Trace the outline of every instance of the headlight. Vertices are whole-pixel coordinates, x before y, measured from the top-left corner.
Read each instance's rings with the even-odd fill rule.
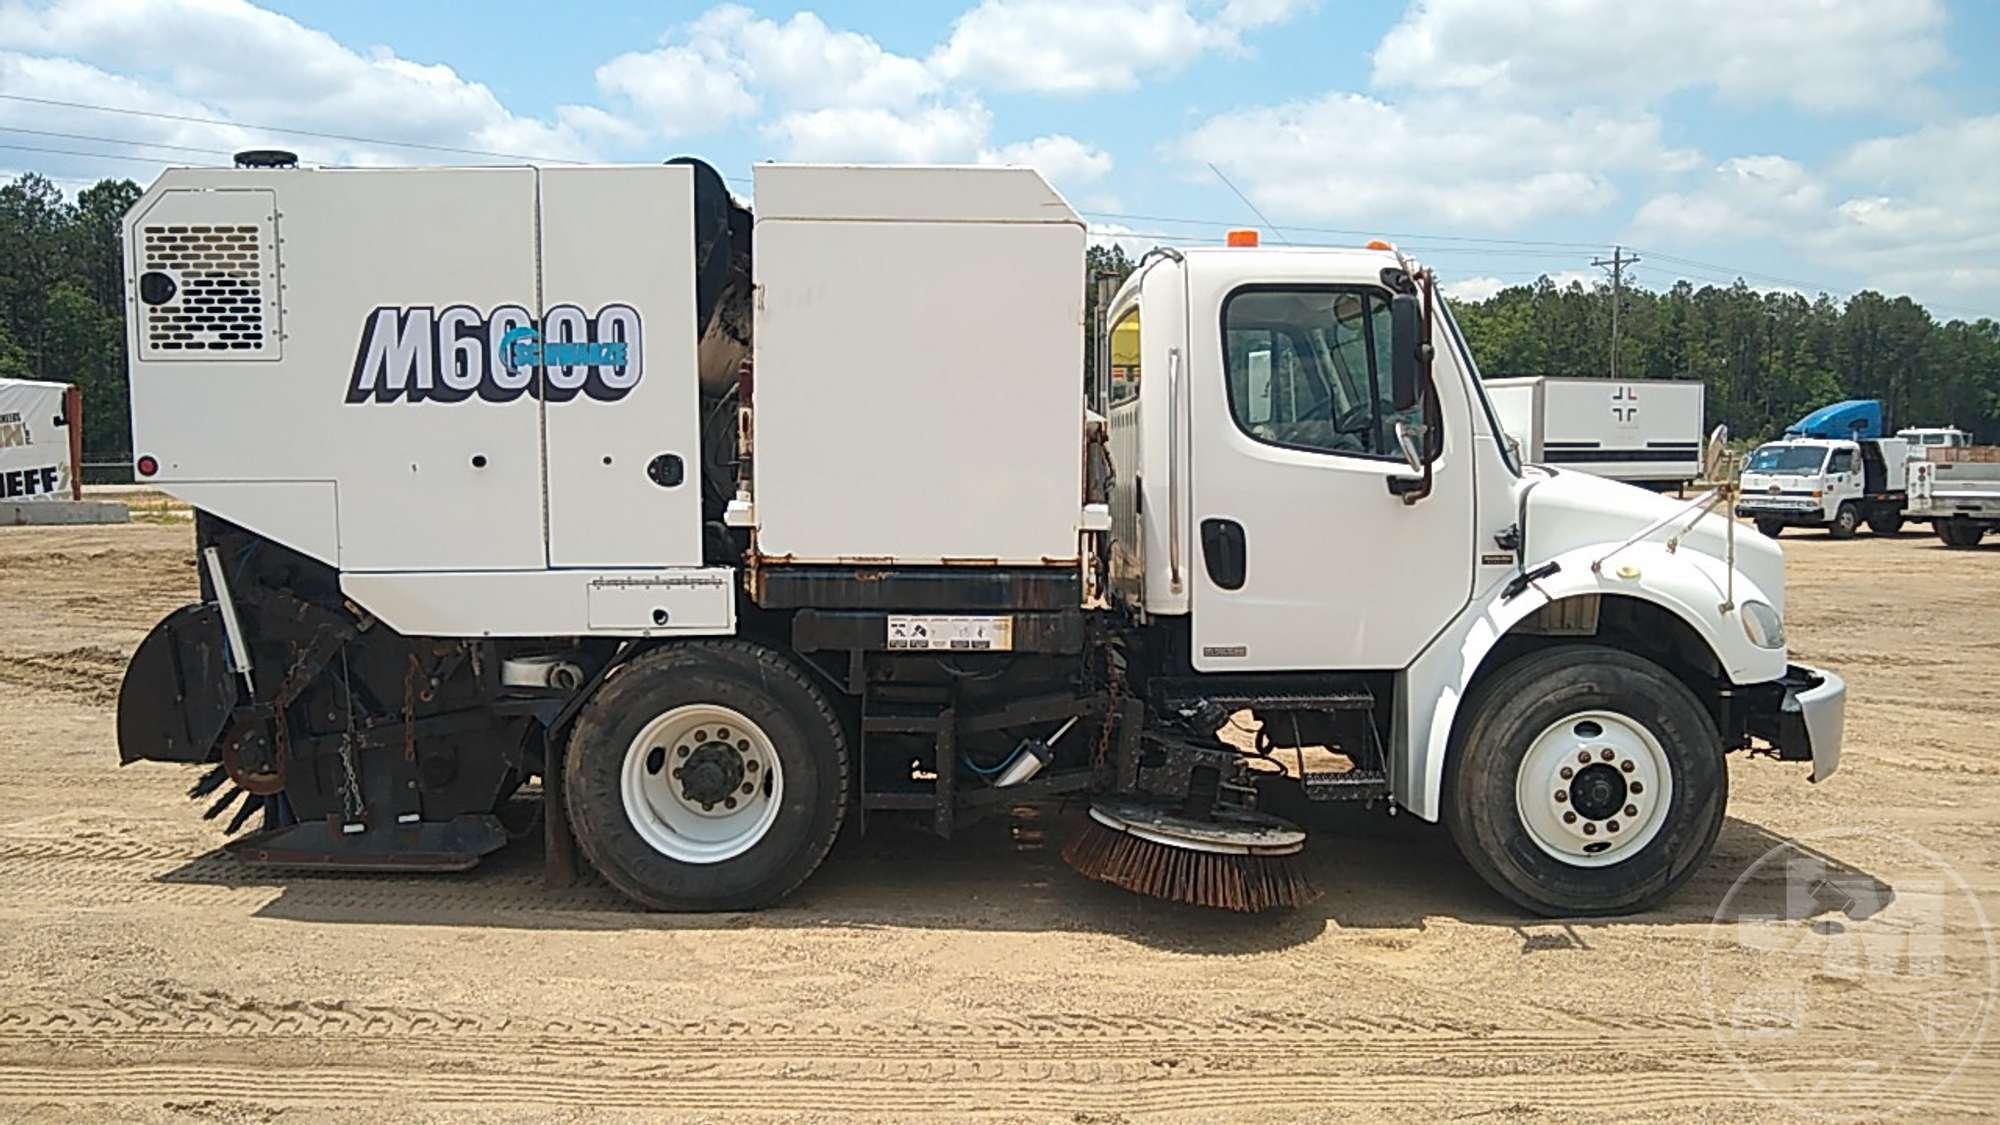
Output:
[[[1768,604],[1758,601],[1747,601],[1740,606],[1740,615],[1746,635],[1753,644],[1763,649],[1781,649],[1785,642],[1783,623],[1780,614]]]

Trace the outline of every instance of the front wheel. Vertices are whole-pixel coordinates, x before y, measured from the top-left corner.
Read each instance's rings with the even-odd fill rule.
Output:
[[[1853,503],[1842,503],[1829,527],[1829,535],[1835,539],[1850,539],[1856,534],[1860,521],[1859,513]]]
[[[1505,666],[1475,689],[1456,728],[1445,777],[1444,818],[1463,855],[1488,884],[1521,907],[1550,916],[1612,915],[1646,910],[1672,893],[1701,867],[1719,834],[1728,790],[1722,741],[1705,708],[1687,687],[1659,665],[1622,651],[1589,644],[1542,649]]]
[[[641,655],[613,672],[577,718],[564,761],[567,807],[579,843],[592,864],[612,885],[641,904],[665,910],[741,910],[770,905],[801,884],[826,856],[842,823],[849,785],[843,727],[824,693],[789,658],[743,641],[704,641],[671,645]]]
[[[1774,539],[1781,535],[1786,525],[1782,521],[1772,518],[1757,518],[1754,523],[1758,531],[1765,536]]]

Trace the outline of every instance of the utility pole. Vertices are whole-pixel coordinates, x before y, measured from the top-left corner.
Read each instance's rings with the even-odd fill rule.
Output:
[[[1638,256],[1625,254],[1620,246],[1614,245],[1614,254],[1608,259],[1593,259],[1591,265],[1601,268],[1609,268],[1612,280],[1611,331],[1611,353],[1610,378],[1618,378],[1619,342],[1619,312],[1622,301],[1622,274],[1624,268],[1641,260]]]

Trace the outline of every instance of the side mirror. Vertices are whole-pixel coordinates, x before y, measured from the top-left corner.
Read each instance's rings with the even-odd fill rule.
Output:
[[[1427,343],[1421,339],[1422,321],[1418,298],[1411,294],[1394,294],[1390,302],[1392,337],[1390,348],[1390,369],[1393,408],[1398,411],[1409,411],[1419,403],[1421,392],[1419,365],[1419,351]]]

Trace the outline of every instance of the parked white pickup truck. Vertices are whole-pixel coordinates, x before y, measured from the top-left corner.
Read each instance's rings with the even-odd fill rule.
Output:
[[[1851,538],[1863,522],[1876,534],[1895,535],[1904,523],[1907,442],[1896,438],[1864,438],[1857,440],[1796,437],[1762,445],[1753,451],[1742,473],[1737,515],[1753,519],[1760,533],[1776,538],[1787,527],[1825,527],[1833,538]]]
[[[1927,460],[1911,460],[1908,472],[1909,504],[1913,517],[1930,519],[1940,539],[1951,548],[1976,548],[1986,533],[2000,528],[2000,447],[1961,447],[1931,449]]]

